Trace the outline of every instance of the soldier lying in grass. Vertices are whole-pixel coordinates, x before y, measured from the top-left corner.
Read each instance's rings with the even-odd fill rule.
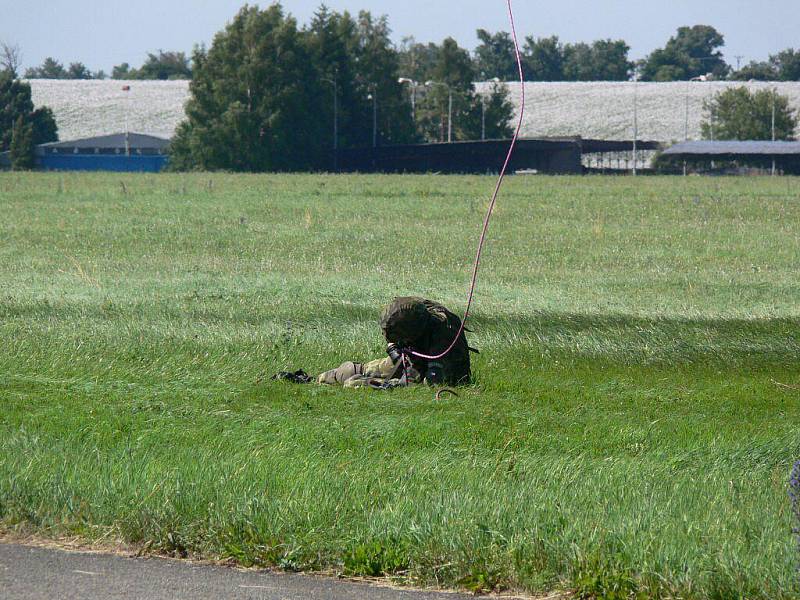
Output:
[[[425,383],[429,385],[456,385],[470,382],[471,377],[469,352],[475,350],[469,347],[463,330],[449,353],[437,360],[428,360],[412,355],[410,351],[432,356],[438,355],[449,347],[461,327],[461,320],[442,305],[432,301],[415,297],[400,297],[394,299],[383,311],[380,322],[381,329],[387,342],[387,357],[366,363],[345,362],[340,366],[319,375],[318,382],[324,384],[340,384],[346,387],[364,387],[389,388],[410,383]]]

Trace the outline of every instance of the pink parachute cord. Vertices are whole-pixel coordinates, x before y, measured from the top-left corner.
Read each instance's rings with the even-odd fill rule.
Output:
[[[404,351],[414,356],[428,360],[436,360],[445,356],[453,349],[465,328],[474,296],[481,256],[493,210],[517,141],[519,136],[523,120],[525,100],[525,91],[523,71],[511,0],[507,0],[509,18],[511,26],[520,81],[521,99],[518,123],[489,205],[483,224],[473,268],[466,309],[460,327],[451,344],[442,353],[435,355],[428,355],[411,350]]]

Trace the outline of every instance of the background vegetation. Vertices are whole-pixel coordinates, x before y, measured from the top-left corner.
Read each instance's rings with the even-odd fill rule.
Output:
[[[419,293],[461,310],[473,245],[493,178],[310,176],[4,174],[0,178],[0,519],[4,527],[94,539],[122,539],[153,552],[225,557],[249,564],[389,575],[401,580],[485,590],[510,587],[536,591],[565,587],[584,597],[795,598],[798,592],[788,484],[792,463],[800,456],[798,218],[797,179],[511,178],[499,203],[479,285],[472,343],[477,348],[474,385],[438,403],[426,387],[383,394],[269,382],[270,374],[288,367],[319,371],[345,360],[378,357],[383,350],[376,322],[380,306],[396,294]]]
[[[58,140],[57,127],[52,111],[47,107],[35,108],[31,98],[31,85],[17,79],[12,70],[0,70],[0,153],[10,151],[11,168],[24,170],[33,167],[34,145]]]

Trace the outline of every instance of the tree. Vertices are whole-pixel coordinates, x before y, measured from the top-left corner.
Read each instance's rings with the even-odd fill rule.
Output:
[[[439,47],[434,43],[423,44],[417,43],[413,37],[404,37],[399,52],[399,71],[402,76],[419,82],[423,82],[431,79],[433,70],[437,61],[439,52]]]
[[[32,129],[33,143],[37,145],[55,141],[58,141],[58,131],[56,121],[52,111],[47,105],[31,111],[28,120]]]
[[[778,74],[773,64],[769,62],[760,62],[752,61],[740,69],[730,74],[730,79],[742,81],[754,80],[763,81],[774,81],[778,79]]]
[[[318,80],[322,85],[322,117],[324,122],[332,123],[336,120],[336,141],[332,126],[324,135],[328,148],[352,146],[357,143],[365,143],[367,123],[371,123],[371,115],[368,116],[367,93],[356,84],[356,74],[358,67],[355,54],[359,43],[358,25],[347,10],[342,14],[329,11],[324,5],[315,13],[310,25],[305,31],[305,43]],[[332,155],[331,166],[335,162]],[[334,102],[336,111],[334,116]]]
[[[770,61],[777,73],[777,79],[784,81],[800,81],[800,49],[796,50],[789,48],[775,55],[770,55]]]
[[[713,27],[705,25],[696,25],[692,27],[679,27],[676,36],[670,38],[664,48],[653,51],[641,64],[642,81],[663,81],[686,80],[710,73],[716,78],[721,79],[726,77],[730,69],[723,59],[719,48],[724,47],[724,37]]]
[[[30,68],[26,70],[25,77],[27,79],[63,79],[67,78],[67,72],[62,64],[53,58],[51,57],[47,57],[40,67]]]
[[[101,70],[95,73],[91,71],[81,62],[76,62],[70,63],[69,67],[65,69],[63,65],[52,57],[47,57],[43,62],[41,66],[27,69],[24,76],[27,79],[103,79],[106,77],[105,73]]]
[[[39,144],[58,140],[56,123],[51,110],[45,106],[35,110],[31,97],[31,85],[13,77],[9,71],[0,71],[0,152],[4,152],[10,149],[13,136],[13,129],[18,119],[22,117],[24,123],[32,128],[33,144]]]
[[[535,39],[530,36],[526,38],[523,56],[523,66],[526,81],[564,81],[564,49],[557,36]]]
[[[243,7],[223,31],[216,34],[210,49],[196,48],[193,57],[193,79],[190,85],[191,97],[186,106],[187,119],[179,126],[171,147],[171,164],[176,169],[192,169],[248,171],[282,171],[320,168],[326,162],[322,141],[327,125],[323,119],[321,84],[294,19],[284,16],[281,6],[275,4],[264,10],[249,6]]]
[[[411,106],[405,90],[399,80],[399,58],[390,38],[391,33],[386,15],[376,19],[367,11],[360,11],[358,21],[359,43],[356,52],[356,60],[357,64],[356,81],[367,96],[372,95],[377,99],[378,130],[380,143],[395,144],[412,142],[415,138],[415,128],[411,116]],[[370,111],[375,107],[370,103]]]
[[[745,86],[729,89],[715,95],[713,99],[703,104],[707,116],[701,127],[703,137],[707,139],[728,140],[772,140],[772,117],[774,105],[775,123],[775,140],[793,140],[798,123],[798,116],[796,111],[790,107],[788,97],[778,94],[773,90],[761,90],[751,93]]]
[[[594,41],[591,47],[590,57],[592,66],[591,81],[627,81],[634,67],[633,63],[627,59],[630,48],[623,40],[615,40],[608,39]]]
[[[485,139],[502,139],[510,137],[513,132],[510,122],[514,112],[514,107],[508,99],[508,88],[503,82],[493,84],[488,94],[475,94],[467,111],[455,121],[457,139],[472,140],[482,139],[485,132]]]
[[[11,140],[9,151],[12,170],[31,170],[34,166],[34,152],[33,129],[32,125],[26,122],[23,115],[19,115],[12,128]]]
[[[525,79],[531,81],[627,81],[634,66],[628,59],[629,46],[622,40],[598,40],[590,44],[584,42],[563,45],[555,35],[551,37],[535,39],[528,36],[524,49],[524,65]]]
[[[183,52],[179,52],[158,50],[158,54],[148,53],[148,58],[139,70],[135,70],[135,79],[154,80],[192,79],[192,71],[190,67],[189,60]]]
[[[79,62],[75,62],[70,64],[68,69],[64,78],[67,79],[80,79],[87,80],[93,78],[93,74],[89,70],[83,63]]]
[[[4,42],[0,42],[0,70],[11,72],[12,77],[16,77],[21,63],[21,58],[22,54],[19,46],[15,44],[8,44]]]
[[[115,65],[112,69],[112,73],[111,78],[117,80],[130,79],[131,72],[131,68],[128,62],[124,62],[119,65]]]
[[[481,79],[488,80],[496,77],[504,81],[519,79],[514,42],[511,36],[506,32],[499,32],[492,34],[484,29],[477,29],[477,36],[481,43],[475,50],[475,61],[474,65],[475,71]]]
[[[453,139],[466,139],[463,125],[473,111],[475,102],[473,82],[475,78],[474,67],[468,51],[459,47],[454,38],[446,38],[438,49],[436,60],[429,72],[430,80],[426,82],[425,93],[417,108],[418,124],[425,140],[443,142],[448,140],[448,131],[452,129]],[[452,125],[447,121],[452,113]],[[449,108],[452,97],[452,110]]]

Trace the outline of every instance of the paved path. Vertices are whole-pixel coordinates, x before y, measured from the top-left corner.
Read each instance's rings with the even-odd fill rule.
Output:
[[[472,597],[459,594],[420,592],[379,587],[329,578],[265,572],[243,571],[225,567],[154,558],[130,558],[113,555],[58,550],[14,544],[0,543],[0,598],[19,600],[49,599],[70,600],[212,600],[224,599],[241,600],[295,600],[300,599],[323,600],[465,600]]]

